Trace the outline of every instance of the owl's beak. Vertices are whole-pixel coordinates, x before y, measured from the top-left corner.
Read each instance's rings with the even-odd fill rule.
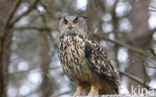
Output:
[[[68,27],[69,30],[72,30],[73,27],[70,25]]]

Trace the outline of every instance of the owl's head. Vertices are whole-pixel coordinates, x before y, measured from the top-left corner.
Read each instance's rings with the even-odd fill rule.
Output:
[[[87,17],[79,16],[65,16],[67,17],[63,17],[59,18],[59,29],[62,34],[64,33],[65,34],[72,33],[83,32],[87,32],[88,28],[87,30],[87,27],[85,19]]]

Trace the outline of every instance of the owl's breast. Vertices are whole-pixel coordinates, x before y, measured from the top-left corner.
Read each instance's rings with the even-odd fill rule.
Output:
[[[64,71],[70,79],[75,81],[77,82],[79,80],[86,81],[90,79],[91,70],[89,66],[86,61],[85,56],[84,50],[85,48],[85,41],[81,38],[77,36],[66,36],[68,37],[64,37],[64,40],[63,38],[61,42],[60,40],[59,51],[59,55],[62,66]]]

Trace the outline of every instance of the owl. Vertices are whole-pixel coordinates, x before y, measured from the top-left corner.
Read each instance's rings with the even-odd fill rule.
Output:
[[[75,96],[80,96],[84,94],[85,91],[88,96],[93,96],[107,94],[118,94],[119,79],[119,75],[117,71],[115,71],[106,55],[104,51],[97,42],[91,39],[87,33],[88,31],[85,19],[87,17],[77,16],[65,16],[67,17],[63,17],[59,18],[60,41],[59,46],[59,59],[60,59],[63,70],[69,79],[77,84],[77,89],[74,95]]]

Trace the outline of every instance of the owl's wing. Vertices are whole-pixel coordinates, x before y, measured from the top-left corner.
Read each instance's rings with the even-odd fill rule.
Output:
[[[103,79],[109,82],[109,83],[116,92],[117,93],[118,93],[119,77],[119,76],[118,72],[115,72],[113,67],[112,66],[105,53],[104,52],[104,51],[96,41],[91,41],[93,40],[88,39],[85,44],[85,56],[87,61],[93,70]]]

